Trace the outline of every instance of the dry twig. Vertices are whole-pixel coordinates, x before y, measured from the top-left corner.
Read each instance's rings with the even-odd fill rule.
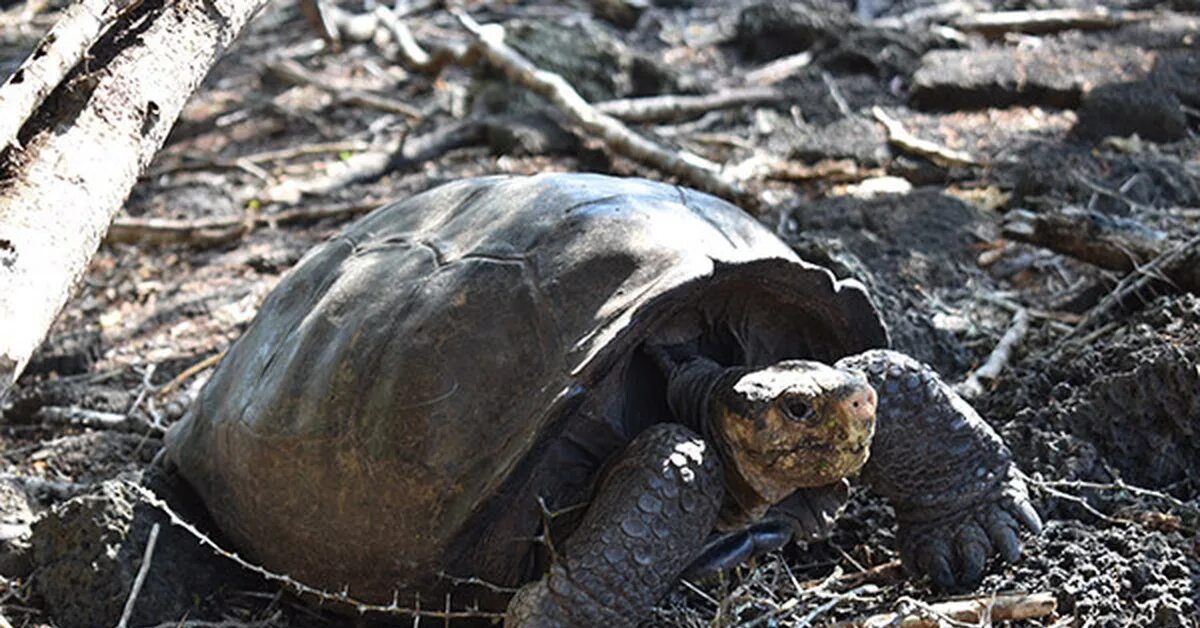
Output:
[[[331,592],[304,584],[286,575],[276,573],[243,558],[238,554],[225,549],[178,514],[165,502],[145,487],[135,484],[130,484],[131,489],[138,493],[142,500],[164,513],[173,525],[187,532],[208,549],[267,580],[284,586],[299,594],[312,596],[324,601],[345,605],[361,614],[373,612],[395,615],[444,619],[480,619],[503,620],[504,613],[475,610],[454,611],[450,610],[430,610],[421,608],[419,602],[413,607],[401,606],[396,598],[390,604],[373,604],[356,599],[345,589],[339,592]]]
[[[1109,270],[1128,272],[1138,265],[1161,254],[1165,246],[1166,234],[1145,227],[1130,220],[1117,218],[1078,208],[1067,207],[1052,213],[1036,213],[1023,209],[1015,209],[1005,214],[1002,230],[1005,237],[1050,249]]]
[[[1089,9],[1059,9],[1002,11],[986,13],[975,13],[962,16],[953,21],[954,28],[964,31],[980,32],[990,37],[998,37],[1008,33],[1016,32],[1039,34],[1070,30],[1086,30],[1109,29],[1150,19],[1156,14],[1151,11],[1131,11],[1113,10],[1102,6]]]
[[[209,368],[216,366],[225,355],[228,350],[222,350],[190,366],[183,371],[169,382],[161,387],[155,394],[155,398],[163,399],[189,379]]]
[[[600,112],[584,100],[562,76],[539,69],[523,56],[504,42],[504,29],[498,24],[480,25],[466,13],[455,12],[461,23],[474,37],[483,58],[503,72],[508,78],[548,100],[590,136],[600,140],[613,151],[677,177],[689,184],[708,192],[749,206],[752,210],[759,204],[758,199],[747,194],[739,183],[724,174],[718,164],[686,151],[669,149],[632,131],[615,118]]]
[[[937,628],[947,623],[953,625],[974,626],[999,621],[1012,621],[1045,617],[1054,613],[1057,606],[1056,598],[1051,592],[1027,594],[1001,594],[929,604],[906,598],[902,600],[915,607],[914,611],[885,613],[838,626],[861,628],[881,628],[885,626],[902,626],[906,628]]]
[[[1038,485],[1045,487],[1093,490],[1115,492],[1126,492],[1133,495],[1161,500],[1179,509],[1185,509],[1189,506],[1181,500],[1163,492],[1130,485],[1119,478],[1111,483],[1100,483],[1075,480],[1038,480]]]
[[[150,531],[147,543],[142,560],[124,607],[122,614],[116,628],[126,628],[130,620],[139,594],[149,571],[160,530],[160,524],[154,523]]]
[[[932,160],[943,165],[956,166],[975,166],[981,164],[976,159],[966,152],[951,149],[930,141],[921,139],[907,131],[901,123],[889,115],[880,107],[876,106],[872,110],[873,115],[885,128],[888,134],[890,142],[903,150]]]
[[[245,220],[237,217],[190,220],[144,219],[123,217],[115,220],[106,237],[106,243],[132,244],[154,246],[185,245],[197,248],[216,246],[244,237],[250,232],[244,228]],[[313,222],[325,219],[343,219],[366,213],[380,206],[384,201],[370,199],[360,202],[322,207],[301,208],[272,214],[256,214],[252,217],[254,226],[272,226]]]
[[[338,100],[349,105],[366,107],[389,113],[399,114],[415,120],[423,117],[422,113],[415,108],[400,101],[362,90],[336,85],[309,70],[295,60],[283,58],[275,61],[268,65],[267,69],[270,73],[283,80],[294,84],[309,85],[326,92]]]
[[[472,65],[475,52],[472,48],[447,45],[439,45],[431,46],[432,53],[427,51],[416,39],[411,31],[395,12],[386,7],[377,7],[374,13],[379,23],[390,35],[397,46],[396,54],[403,66],[410,70],[424,74],[437,75],[448,65]]]
[[[1196,287],[1200,287],[1200,278],[1197,267],[1200,263],[1200,234],[1160,254],[1153,260],[1123,277],[1115,288],[1087,313],[1084,317],[1059,343],[1056,350],[1060,349],[1096,324],[1107,318],[1111,312],[1132,297],[1141,294],[1151,283],[1165,281],[1174,283],[1177,288],[1183,288],[1172,279],[1180,277],[1194,277],[1197,281]]]
[[[229,158],[214,157],[210,158],[190,158],[172,163],[162,164],[152,169],[143,175],[142,179],[150,179],[177,172],[202,170],[229,169],[247,170],[247,164],[254,166],[265,163],[288,160],[307,156],[325,154],[357,153],[371,150],[371,144],[363,141],[344,141],[307,144],[276,150],[265,151]]]
[[[733,176],[740,180],[763,178],[787,181],[808,181],[819,180],[831,183],[857,182],[866,179],[885,175],[886,171],[880,168],[869,168],[860,165],[852,159],[826,159],[810,165],[799,161],[785,159],[759,152],[727,169]]]
[[[660,122],[696,116],[715,110],[735,108],[750,104],[776,102],[786,97],[782,91],[767,87],[750,87],[725,90],[709,94],[697,95],[665,95],[649,97],[613,100],[600,102],[593,104],[596,111],[629,122]]]
[[[1028,329],[1030,316],[1026,309],[1020,308],[1014,315],[1011,324],[984,363],[976,369],[962,382],[955,387],[956,392],[968,399],[976,398],[984,392],[983,380],[995,380],[1010,360],[1013,349],[1021,342]]]
[[[77,407],[43,406],[36,411],[35,418],[48,424],[62,424],[123,432],[138,433],[145,433],[148,429],[161,432],[162,428],[143,420],[139,420],[130,414],[121,414],[91,410]]]
[[[773,60],[759,68],[746,74],[745,82],[750,85],[769,86],[789,78],[805,68],[811,63],[813,57],[811,51],[804,51],[799,53]]]

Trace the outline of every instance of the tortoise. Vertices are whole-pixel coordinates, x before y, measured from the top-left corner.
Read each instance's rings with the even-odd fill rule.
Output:
[[[531,177],[495,176],[452,182],[377,210],[309,253],[283,278],[166,439],[165,462],[198,492],[219,529],[237,548],[271,569],[306,583],[374,602],[434,600],[440,606],[505,609],[507,625],[628,625],[644,618],[685,572],[700,575],[728,568],[761,551],[827,534],[847,495],[847,478],[857,473],[895,506],[902,563],[943,587],[971,586],[980,579],[991,554],[1017,559],[1022,526],[1037,532],[1041,524],[1010,453],[995,432],[927,366],[889,349],[887,331],[861,284],[804,261],[757,220],[722,200],[680,186],[592,174],[543,174]],[[463,582],[522,587],[511,597]]]

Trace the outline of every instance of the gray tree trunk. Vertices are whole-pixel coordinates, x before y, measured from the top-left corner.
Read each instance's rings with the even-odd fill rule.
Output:
[[[0,401],[4,398],[69,297],[139,175],[160,148],[185,103],[218,58],[266,0],[147,0],[116,13],[113,23],[33,113],[22,125],[17,144],[1,148],[0,159]],[[36,52],[25,65],[30,67],[40,55]],[[10,108],[0,116],[21,115]],[[38,51],[54,44],[43,40]],[[6,83],[0,92],[14,87]]]

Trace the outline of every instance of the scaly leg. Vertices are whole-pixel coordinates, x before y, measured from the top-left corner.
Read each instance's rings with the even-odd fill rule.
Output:
[[[578,528],[566,540],[550,570],[541,580],[524,586],[509,603],[505,625],[514,627],[585,626],[633,626],[646,617],[653,605],[674,586],[715,524],[723,493],[722,472],[715,452],[696,433],[679,424],[664,423],[652,426],[637,436],[616,459]]]

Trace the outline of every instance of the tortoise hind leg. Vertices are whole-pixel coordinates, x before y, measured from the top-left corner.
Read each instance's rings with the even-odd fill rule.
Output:
[[[632,626],[647,615],[654,604],[673,587],[714,525],[723,493],[721,469],[715,452],[695,433],[679,424],[656,424],[638,435],[616,459],[579,526],[562,546],[560,554],[543,579],[525,586],[509,602],[505,626]]]

